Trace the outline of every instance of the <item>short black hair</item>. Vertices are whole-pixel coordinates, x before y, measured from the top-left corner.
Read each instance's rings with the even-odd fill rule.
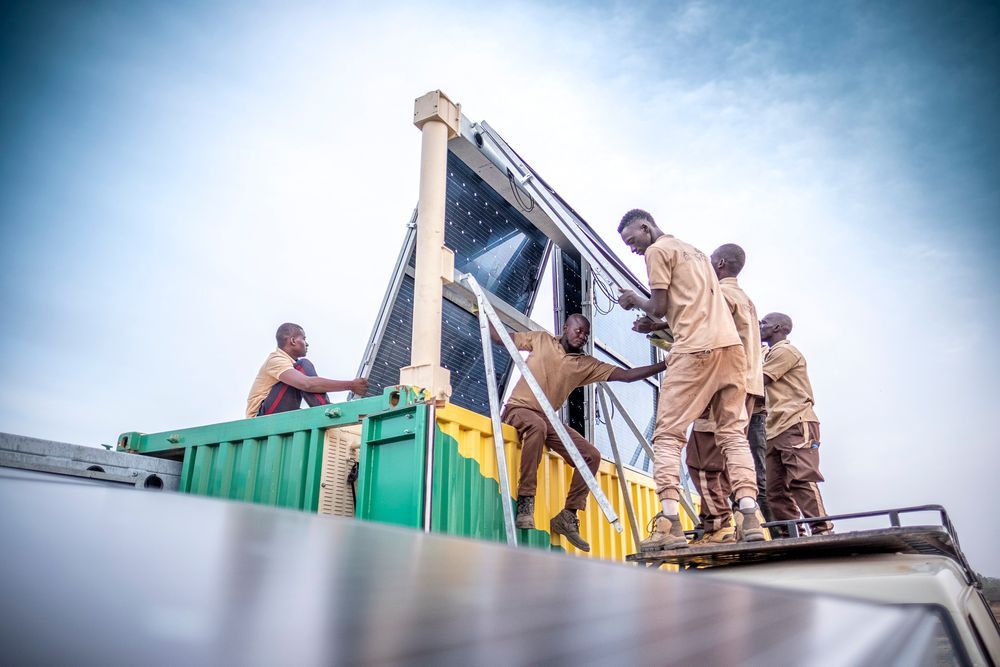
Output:
[[[581,320],[589,326],[591,326],[591,322],[587,317],[580,313],[574,313],[567,316],[564,322],[564,326],[568,325],[571,320],[576,319]]]
[[[299,325],[292,323],[283,323],[278,328],[275,335],[278,347],[283,347],[289,340],[297,335],[304,333],[303,328]]]
[[[768,314],[768,316],[775,320],[778,325],[782,326],[785,330],[786,335],[791,333],[793,326],[792,319],[786,314],[778,312]]]
[[[644,210],[636,208],[629,211],[622,217],[617,229],[618,233],[620,233],[629,225],[640,220],[646,220],[655,226],[655,221],[651,214]]]
[[[732,272],[737,275],[741,272],[745,265],[746,257],[745,252],[739,245],[731,243],[721,245],[714,251],[713,255],[717,255],[724,259],[729,266]]]

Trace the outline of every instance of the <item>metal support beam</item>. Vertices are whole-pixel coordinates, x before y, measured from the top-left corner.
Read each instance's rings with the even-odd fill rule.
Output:
[[[486,292],[485,295],[505,325],[516,331],[522,332],[548,330],[531,319],[492,293]],[[476,297],[468,287],[460,282],[462,273],[454,272],[454,282],[443,285],[443,297],[449,301],[469,312],[475,314],[478,309]],[[403,269],[403,274],[413,278],[416,272],[408,266]]]
[[[633,506],[628,488],[628,483],[625,477],[625,473],[613,428],[611,422],[604,387],[598,384],[596,391],[605,420],[609,441],[611,446],[620,487],[625,505],[630,527],[637,548],[638,550],[641,538]]]
[[[510,486],[501,424],[499,397],[492,351],[492,343],[489,328],[489,323],[485,309],[479,308],[479,320],[487,385],[488,389],[492,430],[497,461],[501,500],[507,544],[511,546],[517,546],[513,512],[510,501]]]
[[[426,406],[425,461],[425,470],[422,527],[425,533],[432,533],[434,474],[435,458],[436,422],[436,404],[432,401]]]
[[[368,378],[371,372],[374,360],[388,324],[393,305],[398,294],[404,273],[412,276],[408,263],[415,241],[416,231],[417,209],[415,208],[408,223],[402,247],[393,270],[389,285],[379,310],[375,326],[365,349],[365,356],[360,366],[357,376]],[[352,391],[348,396],[348,400],[355,398]]]
[[[647,288],[637,284],[621,260],[605,251],[594,238],[595,234],[579,218],[531,169],[485,121],[468,125],[470,138],[484,156],[503,174],[516,183],[516,187],[532,198],[544,214],[579,253],[584,261],[590,264],[598,280],[612,287],[620,289],[637,289],[648,294]],[[658,344],[668,347],[673,341],[672,333],[664,330],[652,333],[649,338],[662,341]],[[645,313],[655,321],[664,321],[659,317]],[[547,232],[551,239],[553,234]]]
[[[652,447],[631,417],[626,409],[605,381],[599,385],[608,395],[637,439],[640,445],[655,464],[654,456]],[[696,523],[698,519],[698,514],[694,508],[689,489],[683,483],[680,490],[680,504]],[[682,471],[684,464],[681,463]]]
[[[574,465],[587,485],[611,525],[620,533],[623,529],[619,518],[570,437],[564,425],[547,399],[527,365],[520,355],[510,336],[500,321],[475,278],[467,273],[461,278],[477,296],[479,306],[497,331],[504,345],[542,409],[567,451]]]

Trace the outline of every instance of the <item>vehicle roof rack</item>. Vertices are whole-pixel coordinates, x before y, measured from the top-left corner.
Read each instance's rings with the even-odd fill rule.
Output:
[[[923,505],[909,507],[764,523],[765,527],[784,527],[792,537],[759,542],[745,542],[693,547],[627,555],[627,561],[654,567],[667,563],[676,565],[683,569],[703,568],[794,559],[826,558],[875,553],[897,553],[938,555],[947,557],[959,564],[968,583],[981,588],[981,582],[962,551],[956,531],[945,508],[939,505]],[[889,527],[800,537],[801,525],[819,521],[849,521],[874,517],[888,517]],[[900,520],[902,514],[937,512],[940,517],[940,524],[904,526]]]

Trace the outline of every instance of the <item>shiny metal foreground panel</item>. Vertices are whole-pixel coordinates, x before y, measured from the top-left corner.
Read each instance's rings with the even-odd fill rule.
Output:
[[[337,518],[189,496],[0,478],[0,532],[3,536],[3,563],[0,569],[0,638],[9,664],[416,664],[507,665],[526,664],[857,665],[918,664],[936,618],[917,608],[902,609],[753,587],[436,535]]]

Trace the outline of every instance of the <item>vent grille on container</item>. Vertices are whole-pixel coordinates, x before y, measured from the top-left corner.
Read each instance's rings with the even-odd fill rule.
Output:
[[[361,436],[361,424],[327,429],[325,433],[321,482],[319,496],[318,513],[339,516],[355,516],[355,509],[351,487],[348,483],[348,476],[353,465],[358,459]]]

